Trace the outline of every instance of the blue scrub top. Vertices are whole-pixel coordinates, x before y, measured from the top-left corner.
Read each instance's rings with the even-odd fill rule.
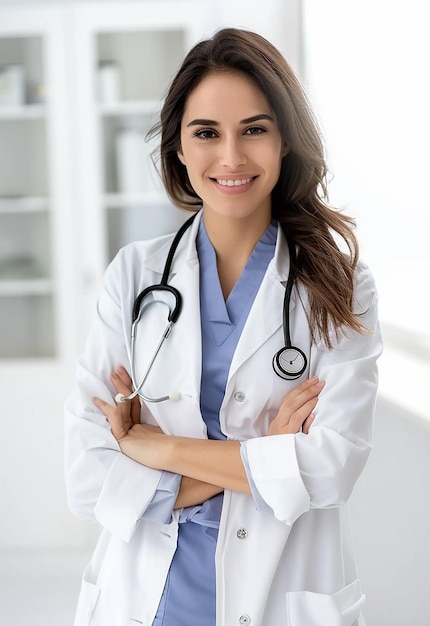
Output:
[[[219,412],[224,396],[231,361],[250,310],[270,261],[274,257],[277,235],[277,225],[272,223],[257,244],[233,289],[225,302],[218,276],[215,252],[201,220],[197,240],[197,249],[200,266],[200,296],[202,347],[202,369],[200,402],[202,415],[207,427],[208,439],[226,439],[220,425]],[[215,626],[216,587],[215,578],[215,553],[223,495],[219,494],[200,505],[184,509],[180,518],[177,548],[169,572],[162,597],[153,626]],[[180,477],[165,472],[152,503],[145,513],[146,518],[170,517],[179,487]]]

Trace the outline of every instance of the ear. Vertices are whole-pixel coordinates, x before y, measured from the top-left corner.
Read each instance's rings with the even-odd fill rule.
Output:
[[[186,165],[184,156],[181,150],[178,150],[177,153],[177,155],[179,159],[184,166]]]
[[[289,153],[290,149],[286,142],[284,142],[282,147],[281,156],[283,158]]]

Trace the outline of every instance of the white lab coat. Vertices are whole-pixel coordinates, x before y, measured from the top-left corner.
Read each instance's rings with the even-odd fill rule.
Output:
[[[220,415],[221,428],[228,438],[247,442],[251,474],[268,510],[258,511],[251,496],[225,490],[216,555],[217,626],[361,626],[364,598],[357,578],[345,505],[371,450],[372,428],[377,380],[376,360],[381,351],[374,282],[368,268],[361,263],[357,269],[356,306],[369,333],[341,336],[332,350],[312,344],[306,316],[306,293],[293,290],[290,307],[292,342],[309,356],[308,370],[300,380],[315,374],[327,382],[317,405],[315,421],[309,434],[265,436],[284,395],[301,381],[282,381],[272,370],[272,357],[283,344],[282,311],[285,286],[289,271],[288,248],[279,230],[275,254],[263,280],[233,358]],[[105,419],[90,401],[94,395],[113,403],[113,391],[108,374],[120,363],[129,369],[129,339],[133,300],[140,290],[160,280],[172,236],[159,239],[131,244],[120,252],[107,271],[94,322],[85,351],[78,361],[77,383],[66,405],[66,478],[70,508],[78,517],[99,522],[103,530],[92,560],[85,572],[74,626],[124,626],[152,624],[176,544],[179,512],[168,525],[147,521],[142,516],[157,487],[161,473],[137,463],[121,453]],[[183,293],[183,310],[155,363],[144,390],[151,398],[179,390],[181,399],[142,407],[142,420],[159,424],[166,433],[205,439],[206,430],[199,408],[201,353],[199,294],[199,267],[195,244],[199,216],[181,240],[173,263],[170,283]],[[166,323],[165,308],[157,304],[146,309],[140,322],[136,350],[136,374],[139,379]],[[153,298],[167,299],[158,292]]]

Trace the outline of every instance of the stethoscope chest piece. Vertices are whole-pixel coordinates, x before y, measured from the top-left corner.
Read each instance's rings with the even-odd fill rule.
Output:
[[[288,380],[293,380],[297,379],[305,372],[307,365],[307,358],[302,350],[294,346],[285,346],[276,353],[273,358],[273,367],[276,374],[282,378]]]

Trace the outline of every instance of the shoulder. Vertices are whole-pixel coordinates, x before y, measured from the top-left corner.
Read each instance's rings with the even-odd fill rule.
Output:
[[[116,257],[120,263],[129,262],[137,259],[144,262],[151,262],[151,260],[161,254],[164,249],[168,249],[174,237],[174,233],[161,236],[154,238],[143,240],[134,241],[121,248],[117,253]]]
[[[375,304],[376,304],[378,296],[376,284],[374,276],[368,265],[360,258],[355,269],[354,284],[354,301],[353,305],[354,311],[358,314],[363,313]]]
[[[104,289],[117,294],[130,292],[134,293],[139,284],[143,281],[157,282],[162,274],[168,251],[175,234],[170,234],[151,239],[136,241],[129,244],[120,249],[105,271],[103,282]]]

